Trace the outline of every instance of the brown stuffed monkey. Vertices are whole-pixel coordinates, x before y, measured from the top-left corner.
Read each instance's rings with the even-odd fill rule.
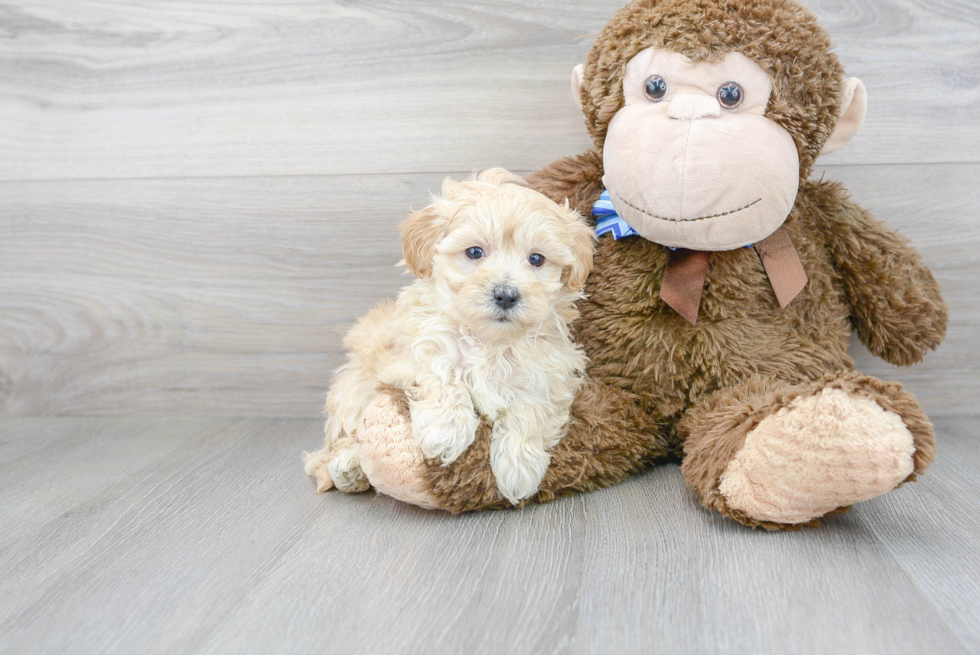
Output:
[[[861,125],[867,101],[862,83],[845,76],[828,37],[811,13],[791,0],[637,0],[616,13],[597,38],[585,65],[574,70],[572,85],[594,143],[594,151],[555,162],[527,179],[532,187],[599,220],[597,253],[574,333],[589,357],[588,381],[575,402],[567,434],[552,453],[550,467],[532,503],[612,485],[656,462],[681,457],[684,478],[704,505],[747,525],[776,529],[802,525],[888,491],[921,473],[934,457],[933,427],[913,397],[899,386],[857,373],[846,349],[852,329],[875,356],[897,365],[913,365],[943,340],[948,314],[936,282],[911,245],[852,202],[839,184],[808,179],[816,157],[844,145]],[[361,467],[373,486],[404,501],[455,512],[511,506],[499,498],[489,463],[489,425],[482,425],[475,443],[451,465],[423,460],[413,441],[403,393],[389,388],[378,395],[359,436]]]

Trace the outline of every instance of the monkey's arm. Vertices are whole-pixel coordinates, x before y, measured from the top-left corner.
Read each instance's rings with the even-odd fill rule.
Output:
[[[560,159],[539,170],[528,175],[526,179],[530,187],[557,202],[562,203],[566,197],[571,207],[587,217],[591,216],[592,206],[603,190],[602,182],[603,170],[601,157],[593,149],[581,155]]]
[[[828,247],[841,278],[844,292],[851,309],[851,321],[862,343],[875,355],[892,364],[907,366],[921,361],[926,352],[939,346],[945,335],[948,319],[948,308],[941,296],[940,287],[916,250],[907,238],[889,229],[858,205],[850,200],[838,185],[833,185],[833,193],[826,195],[822,214],[829,220],[823,225]]]

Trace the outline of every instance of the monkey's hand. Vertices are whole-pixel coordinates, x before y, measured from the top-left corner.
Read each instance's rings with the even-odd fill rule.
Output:
[[[875,355],[892,364],[906,366],[921,361],[926,352],[939,346],[945,335],[948,319],[948,308],[941,296],[940,287],[916,250],[905,237],[889,229],[852,201],[840,190],[830,206],[823,208],[829,224],[825,225],[827,241],[835,266],[841,277],[844,292],[851,309],[851,321],[861,342]]]

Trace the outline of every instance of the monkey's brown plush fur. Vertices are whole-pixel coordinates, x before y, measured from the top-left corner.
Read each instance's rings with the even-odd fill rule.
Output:
[[[695,61],[714,60],[733,50],[748,56],[770,74],[774,88],[765,115],[792,135],[800,158],[800,189],[786,225],[809,280],[801,294],[781,310],[757,252],[747,248],[712,253],[696,325],[690,324],[659,298],[669,249],[640,237],[601,237],[574,334],[589,356],[588,381],[573,407],[569,431],[552,453],[551,464],[534,502],[611,485],[655,462],[681,457],[683,475],[704,505],[745,524],[770,529],[791,529],[816,522],[818,514],[777,520],[731,507],[721,482],[754,431],[789,420],[793,411],[840,416],[839,398],[907,428],[914,454],[898,480],[858,499],[883,492],[921,473],[935,456],[932,426],[912,396],[899,387],[857,373],[846,349],[852,329],[874,354],[896,365],[912,365],[943,341],[948,315],[937,283],[907,240],[883,226],[851,201],[838,183],[808,180],[813,163],[838,120],[843,72],[827,36],[811,14],[791,0],[640,0],[620,9],[596,39],[583,73],[582,106],[596,150],[558,161],[528,177],[530,185],[558,202],[566,199],[586,217],[602,190],[602,149],[608,123],[624,103],[622,83],[627,61],[646,47],[666,47]],[[489,426],[483,425],[473,446],[448,467],[429,461],[423,473],[436,506],[455,512],[502,507],[489,464]],[[796,462],[792,450],[796,434],[788,430],[786,444],[766,442],[757,457],[787,457],[790,482],[760,495],[761,501],[776,503],[775,516],[791,516],[792,508],[807,504],[807,479],[794,488],[792,470],[805,471],[819,454],[820,443]],[[830,454],[836,477],[814,483],[815,494],[842,481],[879,475],[863,470],[860,428],[852,449]],[[747,479],[749,488],[766,477],[758,468]],[[826,516],[842,509],[830,505],[819,511]]]
[[[749,249],[716,253],[706,281],[698,326],[691,326],[658,298],[668,249],[637,237],[618,241],[601,237],[576,334],[590,358],[589,374],[592,380],[572,408],[573,421],[566,436],[553,451],[552,462],[535,502],[615,484],[653,462],[686,453],[684,475],[706,506],[730,514],[715,490],[718,478],[754,423],[799,395],[833,384],[866,395],[903,417],[916,440],[915,476],[932,461],[935,446],[931,425],[912,396],[895,383],[887,384],[856,373],[847,349],[852,324],[871,351],[893,364],[912,364],[943,340],[947,314],[937,284],[903,237],[890,232],[847,199],[839,184],[821,182],[804,185],[787,225],[810,279],[805,291],[784,310],[780,309],[758,256]],[[507,506],[498,499],[488,461],[489,432],[482,430],[472,448],[448,467],[431,461],[426,472],[441,506],[454,512]],[[601,191],[601,163],[592,154],[557,163],[529,178],[534,186],[552,197],[568,197],[586,214]],[[710,435],[703,419],[718,407],[727,407],[729,431],[717,423]],[[723,449],[685,442],[690,435],[726,441]],[[731,516],[743,523],[771,528],[787,526]],[[862,311],[852,310],[852,303],[865,305]]]

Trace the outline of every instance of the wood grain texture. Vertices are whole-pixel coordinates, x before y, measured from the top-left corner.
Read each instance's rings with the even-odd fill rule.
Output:
[[[411,206],[424,207],[443,174],[213,179],[0,182],[0,374],[0,411],[9,415],[161,415],[183,413],[215,415],[317,416],[332,370],[342,362],[341,335],[354,320],[407,282],[394,265],[401,257],[396,227]],[[980,318],[975,291],[980,235],[976,198],[980,164],[834,167],[817,172],[844,182],[857,200],[912,239],[937,274],[953,312],[947,342],[918,367],[899,370],[855,349],[862,370],[906,383],[933,414],[980,413],[980,352]]]
[[[22,462],[25,479],[0,483],[0,506],[4,514],[21,506],[19,486],[44,486],[55,475],[65,482],[59,502],[66,505],[55,514],[52,501],[37,498],[46,515],[42,524],[0,550],[0,652],[188,652],[254,584],[328,506],[317,502],[301,472],[299,444],[314,443],[321,431],[318,422],[163,419],[142,425],[147,437],[170,447],[164,456],[149,449],[143,453],[129,445],[134,435],[131,420],[51,423],[35,420],[3,424],[3,432],[48,429],[84,436],[75,452],[50,448]],[[79,460],[102,473],[103,484],[74,486]],[[97,450],[115,451],[111,457],[96,457]]]
[[[36,522],[0,545],[0,652],[476,653],[829,653],[968,653],[980,642],[980,541],[975,418],[938,420],[939,459],[921,480],[827,522],[824,529],[775,534],[749,530],[699,508],[675,466],[661,466],[616,487],[524,510],[453,516],[423,510],[374,495],[316,494],[301,470],[298,451],[318,444],[319,420],[222,419],[0,419],[0,448],[21,448],[21,478],[0,477],[0,519],[5,523],[26,505],[46,508]],[[73,450],[52,442],[31,452],[22,450],[33,432],[57,440],[73,433],[86,436]],[[129,445],[138,432],[167,446],[147,450]],[[41,489],[55,477],[63,480],[56,507]],[[91,483],[98,471],[105,477],[102,486]]]
[[[24,183],[4,183],[0,222],[0,407],[12,414],[134,413],[317,414],[331,371],[340,361],[340,337],[352,321],[405,282],[394,264],[401,258],[396,226],[407,212],[410,198],[420,207],[427,202],[428,187],[438,188],[440,176],[385,177],[353,176],[344,178],[302,178]]]
[[[980,450],[977,445],[980,427],[976,418],[960,417],[937,421],[937,463],[917,487],[916,494],[893,494],[868,507],[870,529],[885,545],[889,553],[937,608],[945,621],[972,653],[980,652],[980,605],[975,594],[980,587],[980,550],[976,533],[977,523],[973,517],[980,515],[980,498],[977,472],[980,468]]]
[[[0,474],[3,511],[0,515],[0,548],[4,548],[37,528],[54,520],[65,519],[80,511],[76,506],[79,499],[87,497],[130,477],[165,456],[173,457],[173,451],[180,448],[192,449],[206,442],[214,444],[215,432],[201,420],[171,419],[149,424],[137,419],[115,421],[111,426],[112,438],[106,438],[104,425],[90,422],[85,423],[28,421],[5,425],[0,444]]]
[[[409,0],[253,3],[4,0],[0,10],[0,180],[32,179],[412,173],[504,166],[529,170],[586,147],[587,134],[568,91],[571,68],[585,58],[594,35],[623,0],[539,0],[528,2]],[[830,162],[841,163],[974,162],[980,143],[980,6],[966,0],[806,0],[827,26],[849,71],[867,83],[871,104],[865,130]]]

